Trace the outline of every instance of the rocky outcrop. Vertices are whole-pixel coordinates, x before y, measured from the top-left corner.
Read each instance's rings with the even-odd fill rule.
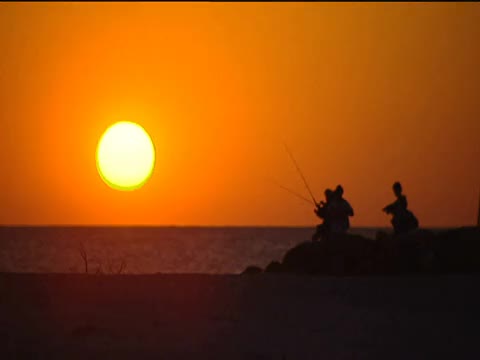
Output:
[[[374,258],[375,246],[374,241],[358,235],[340,234],[326,241],[314,242],[305,242],[288,251],[283,258],[282,265],[284,271],[295,273],[335,275],[354,274],[369,274],[373,272],[374,268],[372,260]]]
[[[480,227],[470,227],[468,228],[459,228],[443,232],[437,235],[432,245],[432,251],[434,255],[434,267],[437,272],[480,272]]]
[[[263,271],[260,267],[256,266],[249,266],[241,273],[243,274],[247,274],[249,275],[254,274],[258,274],[263,272]]]
[[[272,262],[266,267],[265,272],[272,273],[286,273],[320,275],[350,276],[357,275],[388,275],[416,273],[473,272],[480,271],[480,228],[476,227],[461,228],[435,234],[430,231],[420,229],[405,235],[393,236],[379,232],[375,239],[369,239],[359,235],[347,234],[339,234],[326,241],[313,242],[307,241],[299,244],[286,252],[281,262]],[[244,273],[253,273],[252,269],[247,268]]]
[[[280,262],[276,261],[273,261],[265,268],[265,272],[273,273],[277,273],[285,271],[283,266]]]

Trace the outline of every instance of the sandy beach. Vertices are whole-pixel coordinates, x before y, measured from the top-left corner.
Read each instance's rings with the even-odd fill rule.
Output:
[[[10,274],[0,274],[0,345],[3,359],[145,359],[426,359],[477,358],[480,354],[477,344],[480,294],[477,290],[479,275],[420,277],[393,277],[349,278],[317,277],[271,274],[247,275],[116,275]]]

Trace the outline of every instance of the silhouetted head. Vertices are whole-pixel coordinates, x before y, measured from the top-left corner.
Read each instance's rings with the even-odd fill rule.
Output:
[[[334,194],[334,192],[330,189],[326,189],[325,192],[325,197],[327,202],[331,200],[333,198]]]
[[[401,195],[402,193],[402,187],[400,183],[401,182],[395,182],[393,185],[393,191],[394,193],[397,197]]]
[[[335,190],[335,194],[340,198],[344,197],[343,196],[344,191],[342,186],[341,185],[337,185],[336,189]]]

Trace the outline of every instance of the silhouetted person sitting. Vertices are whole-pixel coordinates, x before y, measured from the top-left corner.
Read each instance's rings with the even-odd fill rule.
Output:
[[[316,241],[320,239],[324,239],[328,238],[331,231],[331,226],[332,214],[331,209],[334,193],[331,189],[325,189],[325,202],[321,201],[314,210],[315,214],[324,221],[322,224],[317,225],[316,230],[312,237],[312,241]]]
[[[382,210],[388,214],[392,214],[393,216],[391,222],[393,226],[395,235],[406,233],[410,231],[418,228],[418,221],[412,212],[407,209],[408,205],[406,196],[402,194],[402,185],[398,182],[393,183],[393,191],[398,200],[386,206]]]
[[[338,185],[334,192],[332,210],[332,232],[339,232],[344,233],[349,229],[350,225],[349,217],[354,215],[353,209],[347,200],[343,198],[344,191],[342,186]]]

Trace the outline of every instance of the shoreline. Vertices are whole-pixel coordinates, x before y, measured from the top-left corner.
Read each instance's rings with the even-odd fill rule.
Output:
[[[112,358],[219,359],[356,359],[453,358],[474,358],[480,354],[477,344],[476,327],[480,318],[480,295],[477,290],[480,274],[407,277],[317,277],[288,274],[241,275],[197,274],[96,275],[82,274],[34,274],[0,273],[0,345],[5,359],[41,358],[58,359]]]

